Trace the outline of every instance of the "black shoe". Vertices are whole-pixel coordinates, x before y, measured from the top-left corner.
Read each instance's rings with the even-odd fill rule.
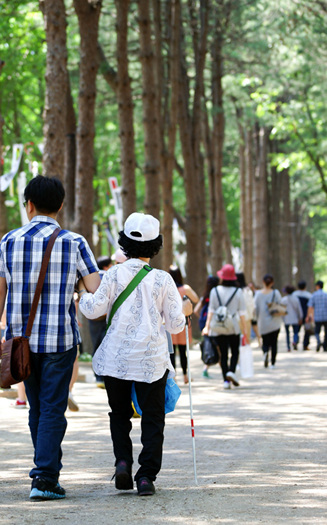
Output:
[[[319,352],[320,350],[320,346],[322,345],[318,345],[316,349],[316,352]]]
[[[293,349],[296,350],[297,350],[297,343],[294,343],[293,341],[292,346],[293,344]]]
[[[133,479],[132,480],[131,470],[131,466],[128,465],[126,461],[122,460],[121,460],[116,464],[115,479],[115,485],[116,489],[121,490],[130,490],[134,488]]]
[[[53,483],[42,478],[34,478],[32,482],[32,489],[29,498],[33,501],[38,501],[58,499],[62,499],[66,497],[65,489],[61,487],[59,483]]]
[[[141,478],[137,480],[137,484],[138,494],[140,496],[150,496],[155,494],[155,487],[152,481],[150,480],[146,477],[141,477]]]

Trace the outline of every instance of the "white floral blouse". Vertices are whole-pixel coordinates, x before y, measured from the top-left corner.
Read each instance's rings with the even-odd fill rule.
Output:
[[[154,268],[143,279],[118,309],[114,315],[110,326],[101,344],[93,357],[93,368],[96,374],[103,376],[110,376],[122,379],[151,383],[161,378],[167,369],[174,375],[174,370],[171,364],[165,330],[171,333],[179,333],[185,327],[185,317],[182,312],[182,300],[174,281],[168,273]],[[122,264],[116,265],[106,272],[98,289],[95,293],[84,293],[79,303],[80,310],[88,319],[94,319],[104,314],[108,316],[113,304],[118,296],[126,287],[132,279],[146,263],[138,259],[129,259]]]

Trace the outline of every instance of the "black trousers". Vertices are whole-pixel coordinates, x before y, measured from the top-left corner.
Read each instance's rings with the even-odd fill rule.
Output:
[[[134,382],[138,403],[142,411],[141,422],[141,440],[143,447],[138,459],[140,466],[134,477],[135,481],[144,476],[154,481],[161,467],[165,419],[165,389],[168,373],[168,369],[162,378],[152,383]],[[104,380],[111,412],[109,413],[111,434],[116,465],[119,460],[125,460],[130,466],[133,462],[132,442],[130,436],[132,425],[131,420],[133,413],[131,402],[131,395],[132,381],[120,379],[104,375]]]
[[[276,360],[277,352],[277,343],[279,332],[279,330],[277,330],[272,332],[265,334],[262,335],[262,349],[265,354],[269,351],[269,348],[271,348],[271,364],[274,365]]]
[[[240,335],[233,334],[231,335],[224,335],[212,337],[218,347],[219,347],[221,356],[220,363],[224,380],[225,382],[227,379],[226,374],[230,371],[235,373],[236,368],[238,361],[239,355]],[[230,364],[228,364],[228,352],[229,348],[231,351],[231,355]]]

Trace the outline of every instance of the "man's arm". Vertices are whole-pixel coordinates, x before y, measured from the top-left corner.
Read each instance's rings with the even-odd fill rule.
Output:
[[[95,292],[98,288],[101,282],[101,280],[98,272],[94,272],[83,277],[83,281],[86,289],[88,292],[95,293]]]
[[[7,293],[7,285],[6,280],[4,277],[0,277],[0,317],[1,319],[4,310],[6,297]]]

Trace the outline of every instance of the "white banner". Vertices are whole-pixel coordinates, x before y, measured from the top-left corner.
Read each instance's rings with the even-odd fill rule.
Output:
[[[23,144],[14,144],[13,148],[11,170],[7,173],[1,176],[0,177],[0,191],[2,192],[6,190],[15,176],[19,168],[23,152],[23,148],[24,148]]]

